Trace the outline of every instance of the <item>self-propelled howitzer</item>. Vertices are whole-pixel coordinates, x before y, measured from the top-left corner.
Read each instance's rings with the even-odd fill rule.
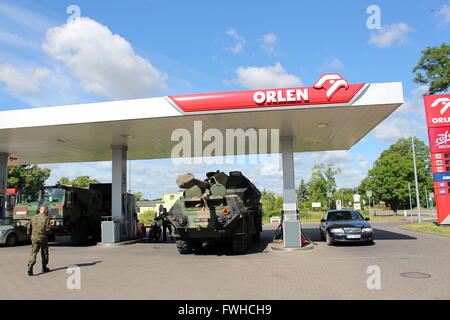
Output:
[[[174,229],[173,235],[176,239],[178,251],[182,254],[186,254],[200,249],[205,241],[230,241],[234,252],[244,254],[252,242],[259,241],[262,228],[262,215],[260,199],[261,195],[259,190],[240,171],[234,171],[227,174],[218,171],[208,173],[206,180],[198,180],[191,174],[180,175],[177,179],[178,186],[185,190],[182,197],[178,199],[168,213],[168,218]]]

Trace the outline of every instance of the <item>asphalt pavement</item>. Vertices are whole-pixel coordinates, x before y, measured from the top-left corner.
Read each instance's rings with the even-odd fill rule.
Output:
[[[450,299],[450,237],[422,233],[400,229],[399,226],[408,221],[373,221],[375,245],[342,245],[329,247],[319,238],[318,223],[305,223],[302,228],[315,243],[313,250],[294,252],[271,251],[269,244],[274,234],[275,226],[265,225],[261,244],[253,248],[246,255],[235,255],[226,247],[210,247],[198,254],[179,255],[173,242],[161,243],[142,242],[122,246],[106,247],[99,246],[73,247],[66,243],[52,243],[50,249],[50,273],[41,275],[39,261],[35,268],[36,275],[30,278],[26,274],[26,262],[31,246],[0,247],[0,299],[214,299],[440,299]],[[79,270],[80,289],[76,289],[77,279],[72,278],[78,273],[73,270]],[[72,269],[75,264],[80,269]]]

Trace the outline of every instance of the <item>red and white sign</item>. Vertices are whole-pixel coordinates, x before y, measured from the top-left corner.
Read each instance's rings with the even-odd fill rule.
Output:
[[[443,127],[450,126],[450,94],[442,94],[440,95],[433,95],[424,97],[425,107],[427,120],[427,124],[429,128],[436,127]]]
[[[435,179],[445,179],[441,176],[449,172],[450,160],[447,156],[450,152],[450,94],[425,96],[424,100],[427,122],[431,157],[432,169]],[[450,187],[447,181],[434,180],[434,191],[436,202],[436,207],[438,222],[440,224],[450,224]]]
[[[350,84],[338,74],[333,73],[324,75],[317,80],[313,87],[288,88],[278,89],[255,90],[215,93],[197,94],[173,96],[168,96],[182,111],[187,112],[226,110],[239,109],[260,108],[286,106],[312,105],[335,104],[349,103],[364,86],[364,84]]]
[[[428,133],[429,131],[429,137],[430,151],[433,153],[450,153],[450,127],[439,127],[437,128],[429,128]]]

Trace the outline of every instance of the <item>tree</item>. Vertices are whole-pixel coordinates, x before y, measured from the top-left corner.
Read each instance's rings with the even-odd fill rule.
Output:
[[[96,179],[92,179],[88,176],[79,176],[72,180],[66,177],[63,177],[58,180],[57,184],[64,185],[71,185],[77,187],[89,187],[90,184],[96,183],[100,183],[101,182]]]
[[[312,174],[310,179],[307,184],[307,188],[309,197],[309,201],[314,202],[321,202],[323,207],[326,203],[327,207],[328,205],[327,191],[333,193],[336,191],[336,176],[341,173],[340,169],[335,168],[334,164],[331,163],[326,165],[322,164],[315,165],[312,170]]]
[[[440,92],[445,92],[450,86],[450,46],[443,42],[440,47],[427,47],[427,49],[422,51],[422,56],[416,66],[414,67],[413,72],[416,72],[416,76],[413,81],[422,85],[429,85],[428,94],[431,95]],[[426,71],[425,77],[419,70]]]
[[[41,168],[36,165],[19,165],[15,166],[8,166],[8,179],[7,184],[9,188],[23,188],[27,186],[27,185],[38,186],[38,187],[43,186],[45,182],[48,178],[50,176],[51,170],[47,168]]]
[[[138,201],[145,200],[144,197],[143,193],[141,192],[136,192],[135,194],[134,192],[135,200]]]
[[[264,217],[269,218],[272,216],[281,216],[281,211],[283,207],[283,197],[281,196],[276,195],[272,192],[268,192],[264,190],[261,194],[261,200],[263,215]]]
[[[297,190],[297,201],[299,205],[299,207],[302,207],[304,203],[308,201],[308,193],[306,185],[303,179],[301,179],[300,184]]]
[[[363,180],[358,189],[366,191],[371,189],[375,198],[384,202],[396,213],[398,209],[409,208],[409,197],[408,184],[410,182],[413,201],[413,206],[417,205],[415,199],[414,176],[411,139],[400,138],[397,142],[381,153],[380,157],[375,162],[373,168],[369,170],[367,178]],[[433,184],[431,172],[429,149],[422,140],[415,138],[414,142],[416,154],[416,162],[418,177],[420,202],[426,204],[426,196],[424,190],[424,185],[430,192],[433,188]]]

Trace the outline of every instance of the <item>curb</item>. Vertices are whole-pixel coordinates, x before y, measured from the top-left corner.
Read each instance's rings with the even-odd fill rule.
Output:
[[[147,239],[146,237],[144,237],[140,238],[131,240],[123,241],[115,243],[102,243],[100,242],[95,246],[100,247],[114,247],[128,245],[138,243],[143,241]]]
[[[405,228],[403,228],[404,225],[400,226],[399,226],[396,228],[403,230],[414,232],[420,233],[424,234],[433,235],[445,238],[450,239],[450,235],[441,234],[432,232],[425,231],[419,230],[412,230]]]

